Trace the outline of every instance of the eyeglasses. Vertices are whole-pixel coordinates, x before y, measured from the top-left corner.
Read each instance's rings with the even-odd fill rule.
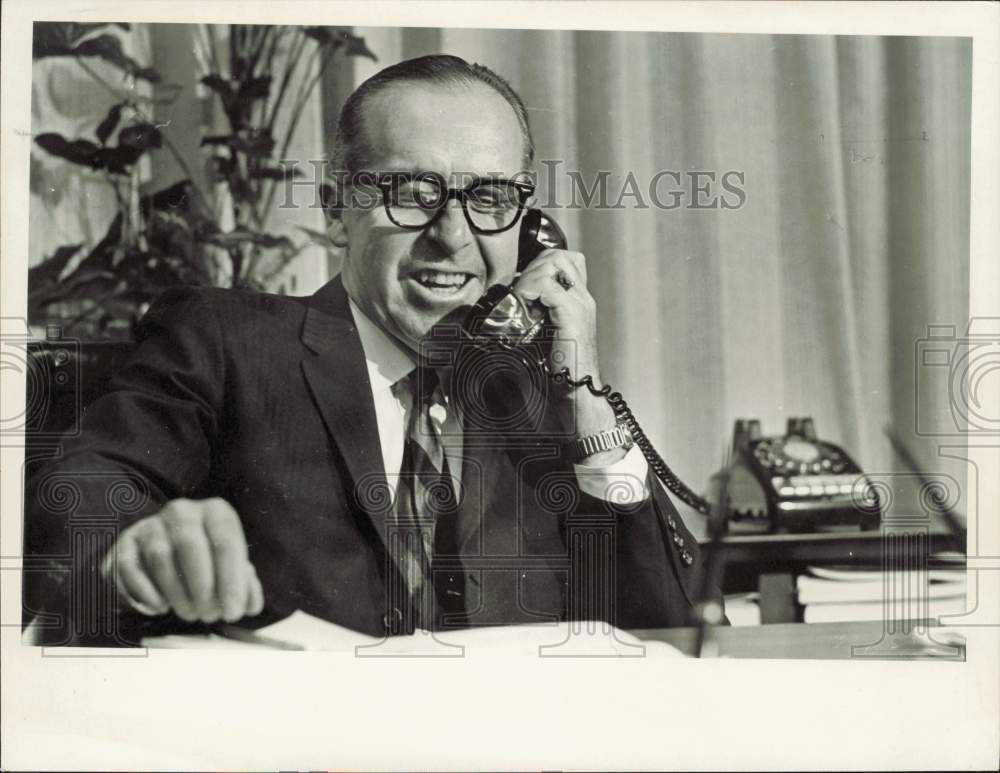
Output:
[[[535,192],[535,186],[529,182],[498,177],[475,177],[465,188],[449,188],[441,175],[430,172],[415,173],[392,173],[380,176],[376,180],[388,218],[395,225],[401,228],[415,230],[424,228],[436,222],[444,213],[447,203],[453,198],[459,201],[467,221],[474,232],[482,234],[496,234],[507,230],[515,224],[528,201]]]

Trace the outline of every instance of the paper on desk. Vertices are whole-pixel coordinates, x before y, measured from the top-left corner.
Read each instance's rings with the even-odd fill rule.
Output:
[[[360,655],[473,655],[478,651],[491,654],[542,656],[589,656],[608,655],[631,656],[677,656],[682,654],[672,646],[662,642],[642,642],[633,635],[602,623],[569,623],[479,627],[431,634],[426,631],[417,631],[412,635],[381,638],[364,635],[315,617],[298,610],[288,618],[257,632],[267,637],[302,646],[308,650],[334,650],[349,651],[361,645]],[[448,653],[449,647],[456,651]]]
[[[811,576],[821,579],[838,582],[881,582],[887,574],[900,575],[899,571],[893,570],[887,573],[883,568],[861,569],[856,567],[820,566],[810,566],[806,569]],[[965,567],[963,563],[956,563],[954,567],[930,569],[923,571],[930,580],[943,582],[964,581]],[[959,561],[965,557],[961,554],[953,551],[942,551],[931,557],[937,559],[950,559]]]
[[[811,604],[806,606],[803,613],[803,622],[808,623],[815,623],[887,620],[887,608],[882,602],[856,602],[854,603],[835,603]],[[926,617],[932,620],[952,615],[963,615],[966,611],[966,601],[964,596],[950,598],[930,599],[923,608]],[[913,606],[911,610],[916,611],[919,607]],[[946,621],[941,622],[946,625]]]
[[[853,580],[847,581],[831,580],[803,575],[796,578],[797,602],[803,605],[856,602],[880,602],[884,600],[910,598],[915,600],[965,597],[966,589],[964,573],[952,573],[944,579],[939,579],[926,573],[904,571],[888,573],[874,580]]]
[[[300,610],[283,620],[257,630],[257,634],[266,638],[300,646],[307,650],[348,652],[363,656],[408,656],[431,655],[473,656],[477,653],[514,656],[589,657],[605,655],[617,656],[680,657],[683,653],[665,642],[641,641],[633,635],[602,623],[571,623],[481,627],[430,634],[423,630],[408,636],[372,637],[310,615]],[[235,648],[268,649],[264,646],[235,641],[215,636],[165,636],[142,641],[146,647]]]
[[[297,610],[288,617],[274,624],[259,629],[255,632],[265,637],[301,646],[307,650],[348,651],[359,645],[373,644],[379,642],[379,638],[366,635],[311,615],[301,610]]]

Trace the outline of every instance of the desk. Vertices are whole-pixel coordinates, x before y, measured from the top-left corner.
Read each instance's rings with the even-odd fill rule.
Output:
[[[741,563],[797,564],[813,563],[862,564],[880,564],[884,557],[885,535],[882,530],[818,533],[759,534],[731,533],[722,539],[723,560],[728,564]],[[952,548],[952,538],[949,533],[941,531],[930,531],[927,535],[929,553],[935,553]],[[698,541],[704,550],[710,543],[706,538]]]
[[[888,634],[882,621],[804,624],[794,623],[739,627],[719,627],[712,631],[721,657],[769,659],[906,660],[965,660],[965,638],[953,630],[932,625],[924,629],[931,635],[920,635],[909,623],[910,634]],[[688,655],[694,655],[697,633],[695,628],[635,629],[628,632],[641,639],[667,642]]]

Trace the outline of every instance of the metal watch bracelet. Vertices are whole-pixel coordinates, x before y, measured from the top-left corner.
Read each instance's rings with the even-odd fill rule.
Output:
[[[632,436],[625,424],[620,424],[612,429],[574,440],[567,444],[567,451],[574,460],[578,461],[599,452],[611,450],[619,447],[629,450],[634,444]]]

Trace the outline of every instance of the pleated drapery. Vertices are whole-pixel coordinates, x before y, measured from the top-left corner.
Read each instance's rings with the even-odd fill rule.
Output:
[[[485,64],[507,78],[528,105],[540,161],[551,161],[559,206],[549,210],[588,259],[591,290],[598,302],[601,356],[605,378],[626,395],[652,439],[680,476],[700,488],[721,464],[735,418],[758,417],[768,433],[782,433],[787,416],[812,415],[820,436],[845,446],[868,471],[899,469],[881,426],[893,425],[931,471],[943,468],[932,438],[916,435],[917,413],[949,411],[947,393],[917,388],[916,348],[930,325],[954,325],[961,334],[968,318],[971,40],[946,38],[361,28],[381,62],[359,68],[358,83],[377,68],[406,57],[442,51]],[[569,207],[573,170],[589,185],[606,169],[612,204],[632,172],[643,194],[656,172],[741,172],[746,201],[740,208],[694,208],[689,185],[683,205],[673,209],[643,208],[626,195],[621,209]],[[550,203],[548,166],[538,167],[543,204]],[[953,471],[964,482],[964,467]]]

